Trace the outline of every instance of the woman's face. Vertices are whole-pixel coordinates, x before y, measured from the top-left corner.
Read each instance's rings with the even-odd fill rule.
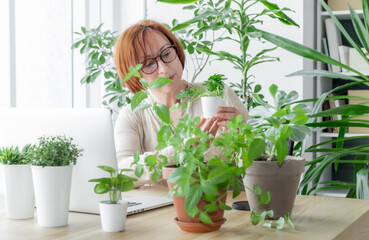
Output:
[[[173,87],[178,86],[182,79],[182,75],[183,71],[181,63],[177,53],[174,60],[170,62],[166,63],[161,60],[160,55],[165,58],[165,55],[169,54],[168,49],[171,45],[168,39],[164,35],[156,31],[152,31],[148,33],[146,46],[147,52],[147,58],[151,59],[155,58],[157,62],[157,69],[153,73],[149,74],[145,73],[141,70],[141,76],[146,79],[149,84],[155,79],[159,77],[164,77],[172,79],[172,83],[166,85],[159,89],[160,92],[173,91]],[[143,54],[140,58],[140,62],[143,62],[144,57]],[[151,61],[146,65],[154,63],[156,62],[151,60]]]

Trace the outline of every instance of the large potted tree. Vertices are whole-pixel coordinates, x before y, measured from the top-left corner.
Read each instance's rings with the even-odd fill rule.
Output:
[[[130,169],[122,169],[118,170],[114,168],[107,166],[97,166],[102,170],[109,173],[109,177],[88,180],[96,183],[94,190],[96,194],[109,194],[109,200],[104,200],[99,203],[100,214],[102,226],[102,229],[107,232],[119,232],[125,230],[125,223],[127,214],[128,202],[129,201],[121,200],[121,192],[131,191],[134,187],[133,182],[138,180],[123,174],[124,171],[133,171]]]
[[[44,227],[60,227],[68,224],[69,205],[73,164],[74,166],[81,155],[82,149],[78,149],[77,145],[72,142],[73,139],[65,136],[49,136],[51,137],[41,136],[37,144],[33,145],[32,150],[32,167],[31,165],[35,195],[38,224]]]
[[[18,147],[2,147],[0,150],[0,166],[2,173],[5,199],[6,213],[8,219],[28,219],[34,217],[34,211],[35,203],[31,169],[30,164],[30,145],[26,145],[21,152]]]

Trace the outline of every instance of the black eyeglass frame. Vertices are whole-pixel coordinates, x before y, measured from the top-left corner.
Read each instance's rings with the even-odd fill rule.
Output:
[[[148,58],[141,64],[143,65],[141,69],[142,72],[146,74],[151,74],[155,72],[158,68],[158,63],[157,59],[160,58],[163,63],[170,63],[174,61],[177,58],[178,54],[177,49],[175,45],[170,45],[163,49],[158,56],[152,58]],[[169,49],[169,48],[173,48],[175,51],[175,57],[170,61],[164,61],[162,57],[163,52]],[[143,70],[148,60],[154,60],[156,63],[156,69],[151,72],[146,72]]]

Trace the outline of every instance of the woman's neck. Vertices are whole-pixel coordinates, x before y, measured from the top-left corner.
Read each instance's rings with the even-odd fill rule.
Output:
[[[186,81],[182,81],[178,84],[176,84],[176,86],[169,89],[166,91],[157,89],[159,90],[155,91],[155,89],[152,93],[153,95],[154,101],[158,103],[163,104],[169,109],[170,108],[177,103],[179,103],[179,99],[176,98],[176,95],[183,89],[187,88],[187,84],[188,85]]]

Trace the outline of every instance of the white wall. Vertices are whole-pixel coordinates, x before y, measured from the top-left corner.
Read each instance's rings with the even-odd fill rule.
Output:
[[[270,53],[271,56],[276,56],[280,58],[280,62],[264,63],[254,67],[251,72],[255,77],[255,82],[262,84],[265,93],[271,84],[275,83],[282,89],[287,91],[296,90],[299,94],[301,99],[303,91],[303,82],[302,77],[284,77],[288,74],[303,69],[303,59],[282,49],[278,49]],[[266,19],[260,28],[296,41],[302,43],[304,27],[303,20],[304,14],[303,1],[290,0],[276,1],[280,7],[288,7],[295,11],[287,14],[300,25],[300,28],[285,25],[275,20]],[[182,10],[182,5],[173,5],[165,4],[154,1],[148,0],[147,8],[148,6],[147,17],[150,19],[156,20],[161,22],[170,23],[174,17],[181,21],[187,20],[192,15],[192,11]],[[210,65],[199,76],[197,81],[203,81],[209,76],[214,73],[222,73],[226,75],[230,81],[239,82],[241,78],[241,73],[237,70],[233,69],[231,64],[225,61],[221,62],[215,61]],[[237,47],[222,43],[222,45],[217,45],[215,50],[223,49],[230,52],[234,52],[238,51]],[[261,49],[260,43],[252,43],[249,48],[251,53]],[[274,45],[268,44],[263,44],[262,48],[268,46],[272,47]]]

